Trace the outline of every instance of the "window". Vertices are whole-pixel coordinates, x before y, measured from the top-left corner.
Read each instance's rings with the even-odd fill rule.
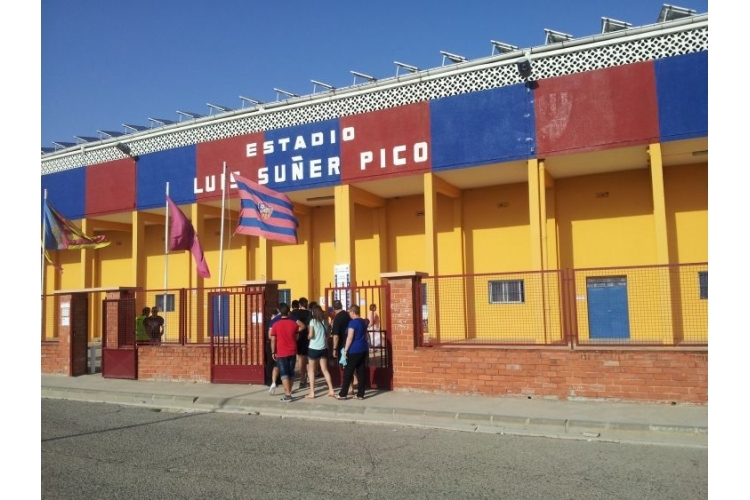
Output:
[[[156,305],[160,311],[165,312],[174,312],[175,308],[175,298],[174,294],[165,294],[161,295],[156,295]]]
[[[525,303],[524,283],[523,280],[501,280],[497,281],[489,281],[489,302],[492,304]]]
[[[699,284],[699,299],[708,299],[708,271],[698,272]]]
[[[291,289],[280,289],[278,290],[279,296],[279,303],[286,303],[287,305],[291,305]]]

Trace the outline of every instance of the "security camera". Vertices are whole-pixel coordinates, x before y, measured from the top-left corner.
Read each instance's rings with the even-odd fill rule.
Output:
[[[516,60],[517,69],[521,77],[525,79],[529,77],[532,71],[531,62],[527,56],[524,56]]]

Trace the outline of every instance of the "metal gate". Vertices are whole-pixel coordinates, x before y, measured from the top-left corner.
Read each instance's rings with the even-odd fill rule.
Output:
[[[353,304],[360,305],[360,314],[361,318],[367,318],[373,304],[379,319],[379,327],[368,329],[370,345],[368,360],[368,376],[369,388],[383,390],[392,390],[393,384],[392,347],[391,348],[389,285],[366,282],[366,284],[331,287],[325,288],[326,305],[331,306],[334,300],[340,300],[345,311]],[[334,385],[339,386],[343,380],[343,369],[337,364],[332,355],[329,359],[329,365]]]
[[[263,291],[247,291],[243,289],[230,291],[222,290],[208,293],[208,332],[210,337],[211,355],[211,383],[264,384],[265,380],[264,365],[264,337],[263,333],[264,317],[264,306]]]
[[[121,299],[103,299],[102,368],[102,376],[106,378],[137,379],[137,348],[135,340],[135,333],[136,303],[135,298],[125,298]]]

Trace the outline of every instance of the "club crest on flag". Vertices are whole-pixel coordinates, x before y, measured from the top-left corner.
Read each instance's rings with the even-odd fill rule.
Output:
[[[273,213],[273,208],[262,201],[258,203],[257,208],[258,213],[261,220],[268,220]]]

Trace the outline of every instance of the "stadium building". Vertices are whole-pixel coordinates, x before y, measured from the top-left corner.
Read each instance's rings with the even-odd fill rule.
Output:
[[[630,399],[707,401],[708,281],[708,15],[665,5],[656,24],[638,27],[603,17],[600,33],[579,39],[548,29],[546,44],[525,50],[492,40],[493,55],[473,61],[444,51],[444,65],[424,70],[396,62],[395,76],[377,79],[356,73],[354,85],[342,89],[321,85],[310,95],[299,96],[278,90],[276,102],[262,103],[242,96],[239,110],[213,105],[207,116],[181,111],[179,121],[150,118],[151,126],[126,125],[123,132],[101,131],[98,138],[84,137],[42,152],[41,197],[90,236],[104,236],[111,244],[99,249],[51,250],[43,265],[43,344],[58,340],[68,298],[84,293],[88,298],[84,323],[88,342],[107,336],[107,298],[134,299],[133,312],[145,305],[159,305],[166,322],[165,344],[208,345],[235,320],[218,311],[232,302],[221,290],[265,290],[258,311],[240,321],[263,324],[270,305],[304,296],[329,307],[334,296],[364,307],[376,302],[390,351],[384,354],[395,386],[492,394],[572,394],[569,386],[503,389],[474,375],[427,376],[441,350],[481,348],[483,362],[508,366],[520,346],[536,353],[580,352],[588,347],[611,363],[611,356],[680,356],[690,366],[692,394],[664,388],[646,396],[622,389],[605,395]],[[298,223],[296,244],[234,233],[240,215],[237,175],[290,197]],[[191,252],[165,250],[169,234],[166,192],[190,221],[200,241],[212,277],[199,276]],[[397,360],[399,325],[409,324],[408,354]],[[401,297],[386,285],[402,278],[412,284]]]

